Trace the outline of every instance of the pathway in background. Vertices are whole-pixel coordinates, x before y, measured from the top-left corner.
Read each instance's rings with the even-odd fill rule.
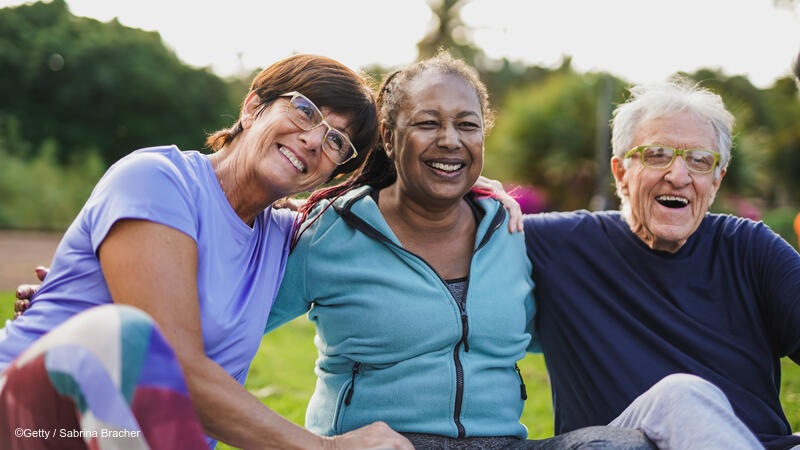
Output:
[[[63,233],[59,232],[41,232],[0,230],[0,291],[14,290],[20,283],[36,283],[34,268],[38,265],[49,265]]]

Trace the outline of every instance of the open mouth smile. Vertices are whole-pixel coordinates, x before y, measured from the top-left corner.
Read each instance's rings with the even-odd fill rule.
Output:
[[[278,150],[282,155],[286,157],[295,168],[297,170],[301,173],[305,174],[307,172],[307,168],[303,161],[295,155],[292,151],[285,147],[277,143]]]
[[[467,165],[462,162],[455,162],[433,161],[426,161],[425,164],[429,167],[433,168],[438,172],[442,172],[445,174],[453,174],[459,171]]]
[[[660,204],[668,208],[675,209],[682,208],[689,205],[689,200],[683,197],[671,195],[660,195],[655,197],[655,200]]]

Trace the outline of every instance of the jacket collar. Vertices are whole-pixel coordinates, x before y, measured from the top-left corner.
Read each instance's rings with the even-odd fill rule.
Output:
[[[333,205],[334,210],[352,227],[376,239],[388,241],[398,246],[403,247],[383,217],[372,195],[373,190],[372,186],[363,186],[350,191],[336,200]],[[506,217],[506,213],[499,201],[488,198],[473,198],[473,201],[485,212],[478,226],[475,243],[475,251],[483,246],[502,225]]]

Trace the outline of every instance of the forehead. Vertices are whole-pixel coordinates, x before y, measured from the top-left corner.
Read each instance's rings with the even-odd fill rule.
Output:
[[[324,106],[319,108],[324,118],[330,126],[339,130],[346,132],[350,135],[356,130],[350,130],[354,117],[354,113],[347,113],[337,112],[326,106]]]
[[[705,148],[711,150],[716,150],[716,134],[711,122],[690,111],[667,114],[647,119],[637,127],[633,142],[633,146],[652,144],[660,144],[678,148]]]
[[[442,73],[435,70],[427,70],[409,82],[404,103],[400,109],[407,114],[413,114],[417,112],[434,110],[447,113],[457,113],[467,111],[472,112],[480,116],[481,112],[480,102],[473,86],[458,75]]]

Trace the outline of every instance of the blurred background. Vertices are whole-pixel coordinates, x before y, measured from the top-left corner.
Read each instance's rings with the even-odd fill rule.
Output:
[[[126,153],[145,146],[175,144],[181,148],[201,150],[207,133],[233,124],[252,77],[261,68],[294,53],[324,54],[370,74],[377,84],[388,71],[445,48],[477,68],[487,86],[498,119],[486,142],[485,175],[504,181],[527,211],[618,208],[608,167],[610,155],[608,119],[614,106],[624,101],[630,84],[662,81],[678,73],[717,92],[737,118],[732,160],[713,210],[764,221],[795,247],[798,241],[791,222],[800,209],[800,94],[790,70],[800,48],[800,0],[422,0],[254,1],[201,2],[186,0],[58,0],[36,3],[0,0],[0,318],[12,316],[13,290],[20,282],[34,282],[33,266],[49,263],[59,240],[107,167]],[[276,411],[301,425],[314,382],[314,327],[302,317],[265,337],[251,368],[245,387]],[[542,355],[529,355],[520,364],[530,394],[522,418],[533,439],[553,435],[552,407]],[[781,399],[794,431],[800,430],[800,367],[784,358]]]
[[[797,85],[789,70],[800,49],[800,0],[671,0],[536,0],[456,0],[263,2],[236,0],[226,2],[57,0],[35,3],[0,0],[0,230],[65,230],[106,168],[126,153],[148,145],[175,144],[184,149],[201,149],[206,133],[232,124],[255,71],[295,52],[323,54],[370,73],[377,84],[387,71],[445,48],[477,68],[488,87],[498,119],[486,142],[485,175],[504,181],[515,190],[527,211],[617,208],[608,163],[610,155],[608,122],[613,106],[625,100],[630,84],[663,80],[677,73],[720,93],[737,119],[732,163],[713,209],[764,221],[796,247],[797,243],[791,224],[800,207],[800,104]],[[0,241],[0,252],[11,253]]]

